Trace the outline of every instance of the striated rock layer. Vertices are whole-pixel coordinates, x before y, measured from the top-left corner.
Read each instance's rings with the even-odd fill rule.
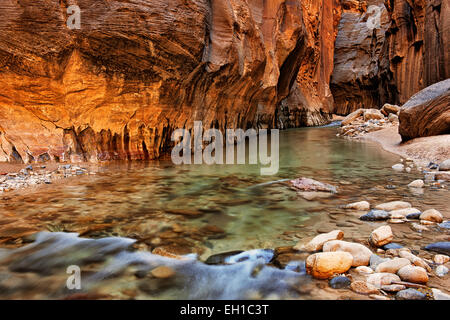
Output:
[[[392,23],[386,35],[389,51],[390,70],[393,74],[393,83],[398,91],[398,103],[403,104],[414,94],[422,89],[440,81],[450,78],[450,2],[446,0],[435,0],[431,1],[421,0],[385,0],[386,6],[390,14]]]
[[[389,15],[384,5],[384,0],[361,1],[351,0],[344,0],[342,18],[339,25],[339,33],[336,41],[335,56],[335,67],[332,75],[331,88],[335,101],[335,106],[334,110],[336,114],[346,115],[361,108],[379,108],[386,102],[392,102],[396,100],[396,90],[389,87],[392,74],[389,70],[389,61],[387,57],[387,46],[385,35],[390,25]]]
[[[447,79],[426,88],[416,94],[406,103],[402,107],[399,116],[399,132],[404,142],[418,137],[422,137],[445,134],[450,134],[450,79]]]
[[[158,157],[171,146],[171,133],[178,128],[192,128],[194,120],[202,120],[205,128],[289,127],[324,123],[332,109],[332,98],[329,88],[329,81],[333,68],[334,41],[340,16],[339,0],[266,1],[262,0],[168,0],[77,0],[2,0],[0,8],[0,161],[26,162],[52,160],[72,160],[145,159]],[[81,29],[69,29],[66,24],[68,16],[66,7],[76,3],[81,9]]]
[[[450,2],[445,0],[344,0],[342,4],[343,8],[342,19],[340,23],[335,52],[335,68],[332,76],[331,87],[335,100],[335,113],[345,115],[360,108],[380,108],[386,103],[403,104],[414,94],[426,87],[450,77]]]

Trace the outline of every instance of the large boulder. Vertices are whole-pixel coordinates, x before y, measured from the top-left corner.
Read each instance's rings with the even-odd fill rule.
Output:
[[[307,272],[315,278],[320,279],[328,279],[337,274],[341,274],[347,271],[351,268],[353,261],[353,257],[350,253],[346,252],[320,252],[312,255],[307,258],[306,263],[306,268]]]
[[[444,134],[450,134],[450,79],[447,79],[426,88],[416,94],[406,103],[402,107],[399,116],[400,125],[399,126],[399,132],[404,142],[419,137],[430,136]]]

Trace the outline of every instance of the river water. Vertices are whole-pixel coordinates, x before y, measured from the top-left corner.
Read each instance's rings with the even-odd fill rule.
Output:
[[[294,245],[300,240],[339,228],[345,232],[345,240],[365,243],[370,232],[380,224],[358,220],[364,212],[347,212],[339,206],[352,202],[366,200],[373,204],[396,200],[408,201],[421,210],[432,208],[445,212],[449,192],[437,188],[418,193],[407,188],[408,182],[423,177],[418,171],[399,173],[392,171],[391,166],[399,161],[399,157],[383,151],[376,145],[338,138],[334,127],[287,130],[280,133],[280,170],[275,176],[262,176],[257,165],[193,165],[175,166],[168,160],[140,163],[115,163],[100,167],[97,175],[67,179],[62,182],[2,195],[0,206],[0,298],[47,298],[162,299],[315,298],[334,298],[343,296],[321,290],[323,285],[310,280],[301,265],[304,256],[288,255],[289,264],[267,265],[272,259],[272,249]],[[307,177],[338,186],[338,193],[329,197],[307,200],[301,197],[283,180]],[[417,251],[425,244],[449,237],[438,230],[419,235],[407,224],[393,226],[397,241]],[[212,255],[233,251],[246,251],[242,256],[228,261],[229,265],[211,265],[203,263]],[[66,286],[68,265],[81,267],[81,290],[69,290]],[[158,266],[169,266],[175,274],[164,280],[148,272]],[[154,250],[167,256],[150,254]]]

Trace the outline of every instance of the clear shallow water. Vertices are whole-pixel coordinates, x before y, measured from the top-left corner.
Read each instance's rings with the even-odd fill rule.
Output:
[[[229,251],[259,249],[293,245],[301,239],[338,228],[344,230],[347,240],[360,242],[367,238],[376,223],[364,223],[358,220],[360,213],[348,213],[338,207],[343,204],[366,199],[373,204],[395,200],[407,200],[420,209],[434,208],[447,212],[448,190],[426,190],[424,194],[414,194],[405,186],[411,181],[422,176],[414,171],[410,174],[394,172],[391,168],[400,158],[381,150],[375,145],[336,138],[336,128],[309,128],[280,132],[280,170],[276,176],[260,176],[260,167],[245,165],[208,166],[204,165],[175,166],[169,161],[108,165],[95,176],[72,179],[37,189],[29,189],[3,196],[0,202],[0,245],[5,249],[23,246],[29,233],[45,230],[78,233],[84,238],[127,237],[138,241],[132,245],[141,252],[150,252],[156,248],[178,255],[197,254],[199,260],[205,261],[210,255]],[[133,273],[113,277],[111,285],[96,287],[95,292],[105,294],[108,299],[133,297],[122,293],[124,287],[134,282],[135,298],[241,298],[260,288],[264,293],[264,298],[272,294],[293,294],[284,286],[274,285],[278,289],[251,285],[245,281],[250,277],[248,269],[254,268],[252,260],[252,266],[240,265],[231,272],[209,270],[216,268],[193,261],[190,278],[170,287],[168,291],[158,290],[159,283],[155,288],[146,290]],[[338,186],[339,193],[329,198],[308,201],[299,196],[284,183],[266,184],[274,181],[307,177]],[[267,269],[261,276],[262,282],[285,277],[284,271]],[[231,279],[231,275],[241,280],[229,293],[221,295],[215,292]],[[403,224],[396,234],[398,241],[412,241],[407,237],[413,231]],[[21,291],[9,288],[0,292],[3,297],[20,297]],[[186,286],[193,277],[205,284],[201,295],[194,294],[202,286]],[[53,283],[64,286],[65,273],[59,270]],[[413,241],[417,249],[429,240],[425,238]],[[11,276],[8,263],[3,264],[4,277]],[[71,249],[64,249],[61,255],[70,261]],[[111,253],[103,254],[96,251],[90,255],[98,255],[104,259],[111,258]],[[209,286],[204,279],[223,279]],[[57,298],[70,293],[55,289]],[[296,273],[294,279],[305,282],[303,275]],[[26,254],[17,254],[15,260],[25,260]],[[28,284],[41,283],[31,275]],[[97,272],[104,267],[89,264]],[[37,289],[36,296],[49,297]],[[396,189],[387,189],[386,185],[396,185]],[[148,255],[146,259],[155,260],[154,255]],[[127,260],[133,266],[135,257]],[[36,261],[30,261],[29,270]],[[51,271],[49,277],[56,275]]]

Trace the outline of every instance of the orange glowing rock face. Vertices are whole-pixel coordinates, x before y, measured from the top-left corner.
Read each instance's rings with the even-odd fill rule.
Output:
[[[81,12],[80,30],[67,28],[68,13],[57,1],[45,0],[39,2],[29,1],[24,5],[14,1],[1,1],[0,10],[0,161],[23,162],[54,160],[91,161],[115,159],[149,159],[159,157],[171,147],[171,134],[174,129],[193,126],[194,119],[218,128],[279,127],[277,108],[283,103],[288,108],[284,126],[320,124],[328,120],[332,105],[329,82],[333,66],[334,44],[341,12],[338,1],[257,1],[227,0],[210,2],[205,0],[185,1],[108,1],[86,0],[79,1]]]

